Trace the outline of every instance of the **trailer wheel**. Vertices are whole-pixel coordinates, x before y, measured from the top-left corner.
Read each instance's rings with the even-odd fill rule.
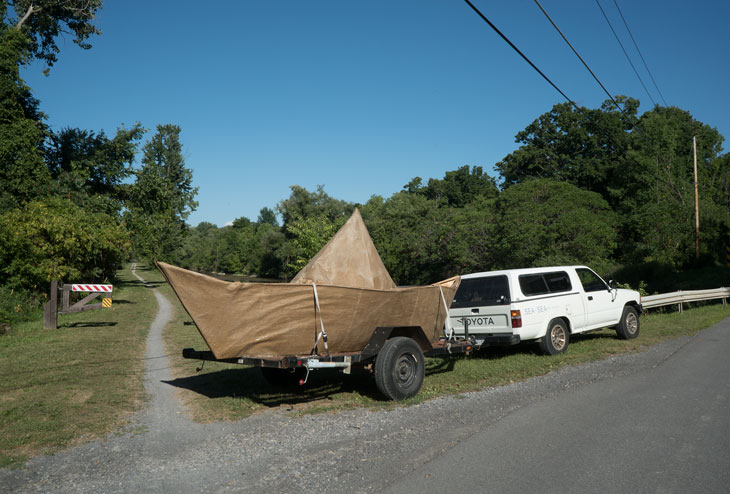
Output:
[[[292,389],[298,389],[300,385],[300,380],[304,379],[307,370],[303,367],[297,367],[293,369],[282,369],[281,368],[263,367],[259,367],[262,376],[267,383],[273,386],[278,387]]]
[[[422,385],[425,374],[425,366],[423,353],[420,347],[413,339],[406,337],[397,337],[387,340],[375,360],[375,379],[378,389],[389,399],[398,401],[417,395]]]
[[[624,309],[619,323],[616,328],[617,334],[619,338],[624,340],[633,339],[638,336],[640,327],[638,313],[634,307],[627,305]]]
[[[547,332],[539,341],[540,350],[546,355],[554,355],[562,353],[566,350],[569,344],[569,333],[566,322],[560,318],[556,318],[549,323]]]

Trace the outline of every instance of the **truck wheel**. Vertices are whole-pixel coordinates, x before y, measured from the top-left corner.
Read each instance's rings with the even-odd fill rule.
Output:
[[[630,306],[625,306],[620,321],[616,328],[617,334],[619,338],[624,340],[633,339],[638,336],[640,327],[638,313],[634,307]]]
[[[284,369],[268,367],[259,367],[262,376],[267,383],[273,386],[277,387],[293,389],[298,389],[300,385],[300,380],[305,378],[306,370],[304,367],[297,367],[293,369]]]
[[[425,366],[423,352],[415,341],[407,337],[395,337],[386,341],[382,349],[376,357],[374,374],[377,387],[387,398],[397,401],[414,396],[420,391],[425,375]]]
[[[544,337],[539,340],[539,346],[542,353],[546,355],[554,355],[562,353],[566,350],[569,344],[569,333],[566,322],[562,318],[552,319],[548,326],[548,329]]]

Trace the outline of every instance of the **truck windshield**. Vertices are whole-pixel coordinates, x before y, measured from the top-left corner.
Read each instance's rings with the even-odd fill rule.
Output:
[[[488,306],[509,304],[509,287],[507,277],[503,275],[478,278],[462,279],[451,306],[453,308]]]

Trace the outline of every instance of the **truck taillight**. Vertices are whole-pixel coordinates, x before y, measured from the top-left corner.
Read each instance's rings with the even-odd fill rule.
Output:
[[[521,328],[522,326],[522,321],[521,314],[519,310],[511,310],[511,324],[512,328]]]

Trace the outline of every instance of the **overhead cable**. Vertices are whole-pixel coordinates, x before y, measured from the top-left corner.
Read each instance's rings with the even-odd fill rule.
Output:
[[[598,78],[567,38],[542,6],[538,0],[533,0],[546,17],[579,59],[600,86],[609,97],[618,110],[630,121],[629,117],[624,110],[618,103],[610,92],[606,88],[602,82]]]
[[[613,0],[616,7],[626,28],[639,55],[651,79],[665,106],[667,105],[666,101],[663,96],[644,58],[633,35],[621,10],[616,0]]]
[[[658,106],[656,102],[649,92],[645,84],[634,65],[613,26],[601,5],[599,0],[595,0],[603,16],[610,28],[615,38],[622,50],[627,60],[631,66],[634,72],[646,93],[648,95],[654,106]]]
[[[554,83],[521,51],[516,46],[475,6],[474,6],[470,0],[464,0],[468,5],[506,42],[535,70],[556,90],[569,102],[577,109],[579,109],[578,105],[570,98]]]

